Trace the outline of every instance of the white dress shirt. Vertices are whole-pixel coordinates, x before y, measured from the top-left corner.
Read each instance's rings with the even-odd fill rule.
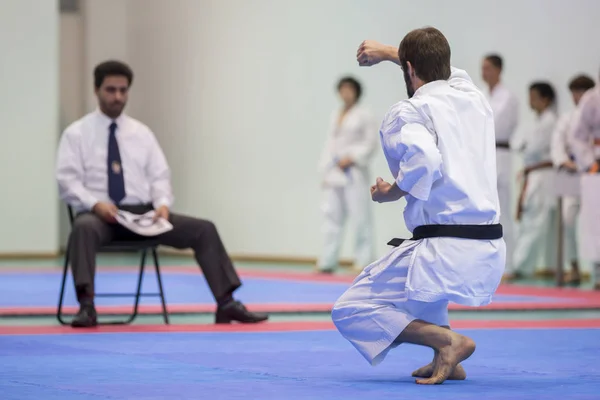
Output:
[[[112,202],[108,194],[108,151],[109,127],[113,121],[100,111],[96,110],[68,126],[61,137],[58,149],[56,168],[56,175],[61,199],[69,204],[77,211],[91,210],[97,202]],[[113,120],[117,124],[116,137],[120,151],[126,196],[120,204],[124,205],[151,204],[156,208],[163,205],[171,207],[173,198],[170,182],[170,169],[163,152],[152,131],[144,124],[124,114]]]
[[[496,142],[501,143],[509,143],[512,139],[517,127],[518,121],[518,110],[519,106],[517,98],[501,83],[498,83],[489,94],[489,102],[494,114],[494,118]]]

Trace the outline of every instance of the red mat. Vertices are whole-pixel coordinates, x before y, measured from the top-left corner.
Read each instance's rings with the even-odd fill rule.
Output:
[[[150,332],[154,333],[167,332],[175,333],[184,332],[271,332],[330,330],[336,329],[330,321],[314,321],[312,322],[270,322],[255,324],[208,325],[194,324],[170,325],[131,325],[119,326],[109,325],[86,329],[74,328],[63,326],[0,326],[0,335],[25,335],[48,334],[87,334],[110,333],[129,333]],[[456,320],[451,323],[453,329],[547,329],[600,328],[600,319],[579,319],[575,320],[461,320]]]
[[[600,293],[569,288],[559,288],[513,285],[500,285],[497,295],[528,296],[551,298],[547,301],[523,302],[495,302],[487,306],[478,308],[451,304],[449,310],[472,311],[579,310],[600,309]],[[250,277],[265,279],[331,283],[351,283],[355,277],[348,275],[321,275],[308,272],[296,272],[261,270],[240,269],[241,278]],[[331,312],[332,304],[299,303],[294,304],[246,304],[251,311],[274,313],[296,313]],[[0,307],[0,316],[50,316],[56,314],[56,305],[52,304],[44,307]],[[171,304],[166,307],[170,314],[206,313],[214,313],[216,306],[205,304]],[[98,305],[98,312],[102,314],[123,314],[131,312],[132,306],[125,305],[111,306]],[[201,274],[199,268],[192,266],[175,266],[162,268],[164,274],[179,273]],[[0,275],[14,273],[32,273],[49,272],[50,268],[14,268],[12,269],[0,269]],[[158,314],[162,311],[160,305],[140,305],[139,314]],[[132,267],[99,267],[100,271],[137,271]],[[64,313],[73,314],[78,311],[76,306],[64,306]]]

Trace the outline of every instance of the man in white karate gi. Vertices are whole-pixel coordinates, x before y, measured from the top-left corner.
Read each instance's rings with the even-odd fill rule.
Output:
[[[585,173],[596,174],[600,173],[600,85],[587,91],[582,97],[574,115],[571,128],[571,136],[574,156],[579,170]],[[584,228],[582,231],[582,237],[585,245],[584,248],[598,248],[600,245],[598,236]],[[581,216],[582,220],[589,222],[590,217],[586,216],[586,211],[589,207],[593,208],[597,201],[594,192],[590,199],[583,195],[581,200],[582,204],[582,212]],[[600,290],[600,259],[594,255],[592,276],[593,284],[595,290]],[[600,191],[600,187],[593,191]]]
[[[380,259],[367,266],[335,304],[331,317],[340,332],[372,366],[380,363],[392,348],[404,343],[427,346],[434,350],[434,361],[412,373],[420,384],[439,384],[448,379],[465,379],[466,375],[460,363],[475,351],[473,340],[449,329],[448,302],[472,306],[482,306],[490,303],[504,273],[506,248],[499,219],[499,204],[496,179],[495,137],[493,112],[483,93],[477,88],[465,71],[450,67],[450,45],[443,34],[435,28],[416,29],[406,35],[398,49],[371,41],[362,42],[357,55],[360,66],[370,66],[386,60],[394,62],[402,67],[409,97],[391,107],[382,124],[380,131],[382,147],[394,179],[392,185],[379,178],[371,189],[372,199],[380,203],[406,198],[405,221],[414,238],[406,241],[395,239],[390,242],[395,248]]]
[[[513,234],[515,225],[512,188],[512,183],[516,176],[513,172],[513,162],[511,144],[514,140],[519,118],[519,104],[517,98],[507,87],[501,79],[504,63],[503,58],[498,54],[487,54],[482,62],[482,78],[487,85],[489,90],[488,99],[494,115],[496,142],[497,182],[501,215],[501,222],[503,230],[503,237],[506,243],[508,255],[512,255],[514,247],[513,242]],[[508,256],[506,269],[511,270],[512,257]]]
[[[570,262],[571,270],[569,284],[579,285],[581,281],[578,252],[577,233],[577,219],[580,209],[580,198],[567,196],[562,199],[563,239],[563,243],[565,251],[565,258]],[[551,147],[551,156],[554,167],[560,170],[574,173],[578,170],[575,160],[574,153],[572,147],[571,128],[576,112],[575,108],[561,116],[553,133]],[[577,107],[583,95],[595,86],[593,79],[586,75],[578,75],[569,82],[569,88],[575,107]]]

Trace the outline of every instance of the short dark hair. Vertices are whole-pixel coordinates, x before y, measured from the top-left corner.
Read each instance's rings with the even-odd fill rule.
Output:
[[[595,85],[593,79],[586,75],[578,75],[571,80],[569,84],[569,89],[572,91],[586,91],[593,88]]]
[[[551,84],[547,82],[535,82],[530,85],[530,91],[534,90],[538,92],[541,97],[549,100],[551,104],[554,103],[556,96],[555,91]]]
[[[128,81],[128,85],[130,86],[133,80],[133,72],[130,67],[126,64],[119,61],[110,60],[101,63],[96,66],[94,70],[94,83],[96,89],[100,88],[105,78],[109,76],[122,76],[126,77]]]
[[[360,83],[354,78],[349,76],[348,76],[341,78],[338,83],[337,88],[338,92],[340,90],[342,86],[347,84],[352,86],[355,92],[356,96],[356,100],[358,100],[361,96],[362,92],[362,88]]]
[[[411,31],[403,38],[399,46],[398,54],[402,68],[407,72],[407,63],[410,62],[415,70],[416,75],[422,80],[426,82],[430,82],[438,80],[448,80],[451,74],[451,51],[450,46],[446,38],[438,29],[431,27],[426,27]]]
[[[488,54],[485,58],[485,60],[489,61],[492,65],[501,70],[503,69],[503,59],[500,55],[496,54]]]

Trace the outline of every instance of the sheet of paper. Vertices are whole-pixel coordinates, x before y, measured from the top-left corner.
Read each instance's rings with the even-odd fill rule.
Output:
[[[584,174],[581,180],[581,208],[580,213],[581,245],[582,257],[586,260],[596,262],[600,262],[600,174]]]
[[[154,210],[148,212],[142,215],[134,214],[120,209],[116,218],[117,222],[129,230],[142,236],[153,237],[169,231],[173,229],[172,224],[167,220],[163,218],[159,218],[157,221],[153,221],[155,214]]]

